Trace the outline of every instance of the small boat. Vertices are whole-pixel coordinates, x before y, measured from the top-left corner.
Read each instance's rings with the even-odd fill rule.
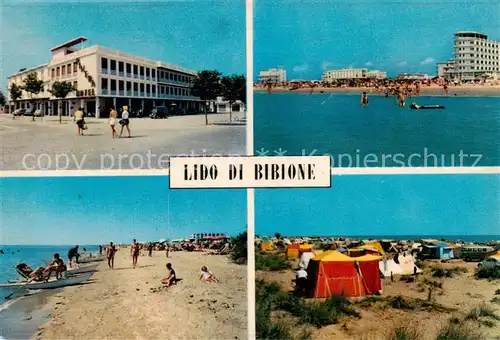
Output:
[[[43,281],[38,282],[34,281],[29,283],[23,281],[12,283],[0,284],[0,288],[14,288],[19,287],[17,288],[34,289],[32,290],[39,289],[51,289],[80,284],[85,282],[89,280],[93,273],[88,273],[90,274],[85,274],[73,276],[63,279],[58,280],[54,278],[47,282]]]
[[[445,107],[441,105],[421,105],[423,106],[416,105],[412,105],[411,104],[410,109],[418,110],[419,109],[445,109]]]
[[[106,257],[104,256],[99,256],[97,257],[93,257],[79,258],[78,260],[78,264],[89,263],[93,262],[102,261],[106,259]]]

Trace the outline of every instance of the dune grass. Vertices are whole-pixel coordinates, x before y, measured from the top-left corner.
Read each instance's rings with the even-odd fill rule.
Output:
[[[421,299],[415,298],[409,298],[398,295],[399,296],[388,297],[384,306],[396,309],[407,310],[420,310],[431,311],[435,312],[446,313],[454,311],[455,309],[447,307],[437,303]]]
[[[270,253],[265,254],[261,253],[255,253],[255,266],[256,270],[277,271],[289,269],[291,268],[291,262],[287,259],[285,255],[282,254]]]
[[[465,322],[462,320],[455,318],[451,318],[445,325],[440,328],[436,337],[436,340],[484,340],[485,338],[481,332],[475,327],[469,323]]]
[[[482,266],[477,269],[475,274],[476,278],[481,279],[500,279],[500,266],[492,267],[486,267]]]
[[[398,325],[389,330],[385,338],[387,340],[421,340],[424,334],[423,330],[414,324],[409,323],[404,325]]]
[[[432,276],[434,277],[441,278],[445,277],[447,278],[451,278],[457,275],[458,275],[469,272],[466,268],[456,266],[455,267],[447,268],[436,267],[432,268]]]

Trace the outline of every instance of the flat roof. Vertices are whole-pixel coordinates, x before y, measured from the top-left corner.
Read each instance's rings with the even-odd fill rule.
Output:
[[[45,67],[49,64],[45,63],[34,67],[28,68],[22,71],[19,71],[7,77],[9,78],[22,74],[34,71],[35,70]]]
[[[82,36],[76,38],[66,42],[51,49],[50,51],[54,51],[62,48],[69,47],[82,43],[88,40],[88,39]]]

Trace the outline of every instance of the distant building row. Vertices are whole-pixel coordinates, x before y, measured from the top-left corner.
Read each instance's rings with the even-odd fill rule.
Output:
[[[477,32],[465,31],[455,33],[454,38],[454,59],[437,64],[437,75],[449,80],[472,80],[487,76],[496,77],[500,76],[500,41],[489,40],[487,35]]]
[[[369,70],[364,68],[360,69],[354,68],[343,68],[345,69],[328,70],[323,73],[322,80],[324,82],[331,83],[335,81],[341,80],[360,79],[382,79],[387,78],[387,73],[383,71],[375,70]]]
[[[259,72],[259,82],[262,83],[278,84],[287,82],[286,81],[286,70],[277,68],[273,68],[268,70],[263,70]]]

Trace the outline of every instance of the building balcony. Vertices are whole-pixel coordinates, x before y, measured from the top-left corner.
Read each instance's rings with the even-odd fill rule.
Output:
[[[125,75],[125,73],[123,72],[118,72],[118,74],[120,77],[124,77]]]
[[[127,78],[132,78],[132,74],[127,72],[126,75]]]
[[[138,79],[138,75],[136,74],[134,74],[133,77],[134,79]]]
[[[124,96],[125,95],[125,91],[123,90],[119,90],[118,93],[119,96]]]
[[[133,96],[138,97],[139,96],[139,92],[137,91],[133,91]]]
[[[148,76],[146,76],[146,80],[149,81],[151,81],[152,78]]]
[[[140,91],[139,96],[144,97],[145,97],[145,92],[141,92]]]
[[[108,94],[112,95],[116,95],[117,93],[117,91],[115,90],[110,90],[110,93]]]
[[[108,69],[106,68],[101,68],[100,73],[103,74],[108,74]]]
[[[108,89],[101,89],[101,94],[104,95],[108,95]]]
[[[144,75],[140,75],[139,78],[139,79],[144,80],[145,80],[145,76]]]
[[[110,70],[110,73],[108,74],[115,76],[117,75],[117,71],[115,70]]]
[[[131,90],[127,90],[126,92],[126,96],[130,96],[128,97],[132,96],[133,92]]]

